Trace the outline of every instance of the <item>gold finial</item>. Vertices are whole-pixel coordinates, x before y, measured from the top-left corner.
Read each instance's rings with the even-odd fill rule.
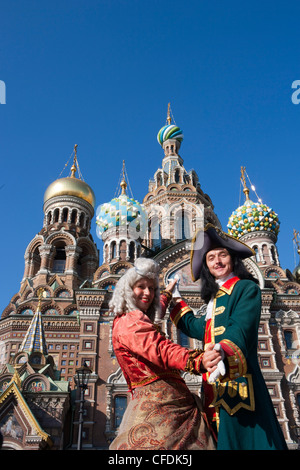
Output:
[[[241,178],[240,178],[242,182],[244,188],[243,191],[245,195],[246,199],[246,201],[248,201],[250,200],[249,195],[249,190],[246,184],[245,173],[245,167],[241,167]]]
[[[73,164],[71,168],[71,177],[74,178],[75,176],[75,175],[77,168],[76,164],[77,162],[77,149],[78,145],[76,144],[75,143],[74,150],[74,157]]]
[[[171,118],[170,114],[171,112],[170,107],[170,103],[168,103],[167,119],[167,122],[169,126],[171,123]]]
[[[120,184],[120,185],[122,189],[122,193],[120,194],[125,195],[126,195],[126,192],[127,184],[125,180],[125,162],[123,159],[123,178]]]
[[[41,307],[41,302],[43,297],[44,298],[46,297],[46,293],[44,289],[43,288],[39,288],[37,292],[38,297],[39,301],[38,304],[37,311],[39,311]]]
[[[300,247],[299,232],[297,232],[294,228],[293,233],[293,240],[297,248],[297,251],[300,255]]]

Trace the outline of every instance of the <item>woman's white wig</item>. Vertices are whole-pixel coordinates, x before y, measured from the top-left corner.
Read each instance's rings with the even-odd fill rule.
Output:
[[[109,304],[110,311],[111,311],[116,315],[121,315],[137,309],[133,293],[133,287],[137,281],[143,278],[148,278],[154,280],[155,295],[152,303],[147,312],[147,316],[153,321],[156,316],[160,317],[161,310],[160,307],[160,294],[158,274],[158,265],[154,260],[146,258],[138,258],[135,262],[133,267],[127,270],[125,274],[120,279],[116,285],[112,298]]]

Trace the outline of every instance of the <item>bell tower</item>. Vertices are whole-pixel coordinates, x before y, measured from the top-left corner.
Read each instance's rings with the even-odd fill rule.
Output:
[[[182,158],[179,153],[183,139],[183,132],[175,123],[169,102],[168,107],[166,123],[158,132],[157,139],[164,152],[164,156],[161,167],[154,173],[154,178],[149,181],[148,192],[144,198],[143,204],[148,213],[149,220],[147,233],[144,242],[147,248],[155,251],[166,247],[183,240],[191,238],[197,229],[209,222],[220,227],[220,223],[215,213],[213,204],[209,196],[202,191],[197,174],[194,170],[186,171]]]

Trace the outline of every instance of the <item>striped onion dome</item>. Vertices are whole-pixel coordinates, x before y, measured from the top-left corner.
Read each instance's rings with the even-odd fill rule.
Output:
[[[159,131],[157,135],[157,139],[160,145],[163,145],[164,142],[170,139],[174,139],[180,142],[180,144],[183,140],[183,133],[181,129],[177,126],[173,124],[169,124],[164,126],[159,130]]]

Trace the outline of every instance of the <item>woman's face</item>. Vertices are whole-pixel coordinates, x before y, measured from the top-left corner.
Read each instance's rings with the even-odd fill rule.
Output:
[[[155,292],[154,281],[150,279],[146,278],[142,278],[134,284],[133,289],[133,293],[135,301],[137,308],[146,313],[150,306],[155,296]]]

